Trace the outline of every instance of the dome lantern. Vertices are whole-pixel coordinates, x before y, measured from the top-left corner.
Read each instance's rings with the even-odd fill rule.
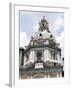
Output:
[[[46,20],[44,15],[42,20],[41,18],[41,21],[39,23],[39,29],[40,31],[47,30],[49,32],[50,32],[49,29],[47,20]]]

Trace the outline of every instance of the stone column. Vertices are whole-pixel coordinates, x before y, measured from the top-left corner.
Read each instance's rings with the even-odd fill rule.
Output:
[[[32,58],[32,59],[34,63],[35,55],[35,51],[32,51],[32,55],[33,53]]]
[[[57,60],[60,61],[60,52],[58,50],[57,55]]]
[[[20,52],[19,61],[19,66],[21,66],[22,58],[22,51]]]
[[[46,48],[44,51],[44,61],[47,61],[48,59],[48,50]]]
[[[28,79],[31,79],[32,76],[30,75],[28,75]]]
[[[34,62],[34,60],[35,52],[33,51],[31,51],[29,57],[30,61],[33,62]]]
[[[24,55],[24,65],[22,66],[25,66],[26,62],[26,55]]]
[[[45,73],[45,78],[47,78],[47,75]]]
[[[62,77],[62,72],[60,72],[60,77]]]
[[[30,79],[32,79],[32,75],[30,75]]]
[[[57,77],[59,77],[59,73],[57,73]]]

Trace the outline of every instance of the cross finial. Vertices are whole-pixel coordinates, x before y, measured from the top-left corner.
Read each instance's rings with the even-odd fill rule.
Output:
[[[43,16],[43,19],[45,19],[45,16]]]

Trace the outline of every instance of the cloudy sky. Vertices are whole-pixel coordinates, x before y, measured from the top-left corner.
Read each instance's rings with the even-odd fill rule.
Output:
[[[39,26],[38,25],[39,21],[43,18],[44,15],[49,24],[49,28],[52,33],[55,37],[58,43],[60,43],[60,46],[62,50],[62,56],[64,52],[64,46],[63,48],[64,44],[64,13],[49,12],[41,12],[27,11],[20,11],[20,47],[24,47],[27,46],[30,40],[32,35],[37,31],[38,31]]]

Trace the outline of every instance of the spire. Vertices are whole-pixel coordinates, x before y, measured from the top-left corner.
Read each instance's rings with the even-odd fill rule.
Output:
[[[39,29],[40,31],[47,30],[49,33],[49,29],[47,19],[46,21],[45,17],[44,15],[42,20],[41,18],[41,21],[39,23]]]

